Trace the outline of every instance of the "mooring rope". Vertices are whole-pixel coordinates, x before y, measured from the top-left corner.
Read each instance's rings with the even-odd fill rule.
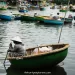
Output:
[[[58,42],[59,44],[60,40],[62,31],[64,24],[64,22],[61,28],[59,37]],[[67,11],[65,13],[63,23],[65,20],[66,14],[69,8],[69,6],[70,0],[68,2]]]

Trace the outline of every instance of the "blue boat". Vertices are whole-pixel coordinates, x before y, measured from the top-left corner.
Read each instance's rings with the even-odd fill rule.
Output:
[[[12,16],[4,15],[0,15],[0,19],[2,20],[11,21],[13,17]]]
[[[19,12],[23,12],[24,13],[28,12],[28,10],[19,10]]]
[[[6,11],[2,11],[0,14],[0,19],[3,20],[9,21],[14,20],[15,16],[10,12]]]
[[[25,13],[28,12],[27,7],[25,6],[19,6],[18,9],[19,7],[19,12]]]
[[[54,20],[44,19],[44,23],[47,24],[58,25],[62,25],[64,22],[61,20]]]

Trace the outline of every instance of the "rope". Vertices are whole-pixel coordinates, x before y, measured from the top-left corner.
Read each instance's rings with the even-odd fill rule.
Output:
[[[59,37],[58,44],[60,41],[61,35],[64,24],[64,22],[63,25],[62,25]],[[69,6],[70,0],[69,0],[67,8],[68,11]],[[64,21],[63,22],[65,21],[65,17],[67,12],[65,12],[64,19]]]

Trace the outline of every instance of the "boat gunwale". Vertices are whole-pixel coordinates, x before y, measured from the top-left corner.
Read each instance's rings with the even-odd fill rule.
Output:
[[[34,57],[41,56],[43,55],[56,53],[62,51],[63,51],[70,46],[68,45],[70,44],[58,44],[61,45],[65,45],[63,48],[55,49],[51,51],[41,53],[35,54],[33,54],[25,56],[13,57],[7,57],[7,60],[17,59],[17,58],[21,59]],[[48,45],[44,45],[42,46],[38,46],[41,47],[48,46]],[[35,48],[39,48],[37,47],[33,47],[32,49]],[[54,45],[59,45],[57,44],[51,44]],[[27,49],[31,49],[32,48],[29,48]],[[51,45],[49,45],[49,46],[50,46]]]

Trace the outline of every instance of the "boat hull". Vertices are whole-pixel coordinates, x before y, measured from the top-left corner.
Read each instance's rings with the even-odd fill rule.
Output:
[[[11,21],[13,17],[11,16],[4,15],[0,15],[0,19],[2,20]]]
[[[19,10],[19,12],[23,12],[24,13],[29,11],[27,10]]]
[[[20,20],[25,21],[36,21],[43,22],[44,20],[45,19],[41,16],[42,17],[38,16],[33,17],[31,16],[26,16],[22,15],[21,17],[20,15]],[[18,17],[17,16],[17,18],[18,18]]]
[[[44,22],[44,18],[41,16],[36,16],[35,19],[36,17],[36,21],[38,21],[42,23]]]
[[[75,12],[75,9],[70,9],[71,12]]]
[[[67,12],[67,10],[60,10],[60,12]]]
[[[64,18],[60,19],[63,20],[65,24],[66,23],[72,23],[73,18],[65,18],[65,21],[64,20]]]
[[[46,9],[44,8],[40,8],[41,11],[44,11]]]
[[[51,53],[49,54],[43,55],[32,57],[27,58],[23,59],[15,59],[9,60],[11,64],[11,66],[13,66],[15,68],[19,68],[32,69],[37,69],[49,67],[55,66],[59,63],[64,60],[67,55],[68,51],[68,48],[66,48],[66,49],[55,53]]]
[[[7,10],[7,8],[0,8],[0,10]]]
[[[21,20],[26,21],[36,21],[38,20],[34,17],[30,16],[21,16]]]
[[[50,20],[44,19],[44,23],[48,24],[57,25],[62,25],[63,23],[63,21],[57,20]]]

